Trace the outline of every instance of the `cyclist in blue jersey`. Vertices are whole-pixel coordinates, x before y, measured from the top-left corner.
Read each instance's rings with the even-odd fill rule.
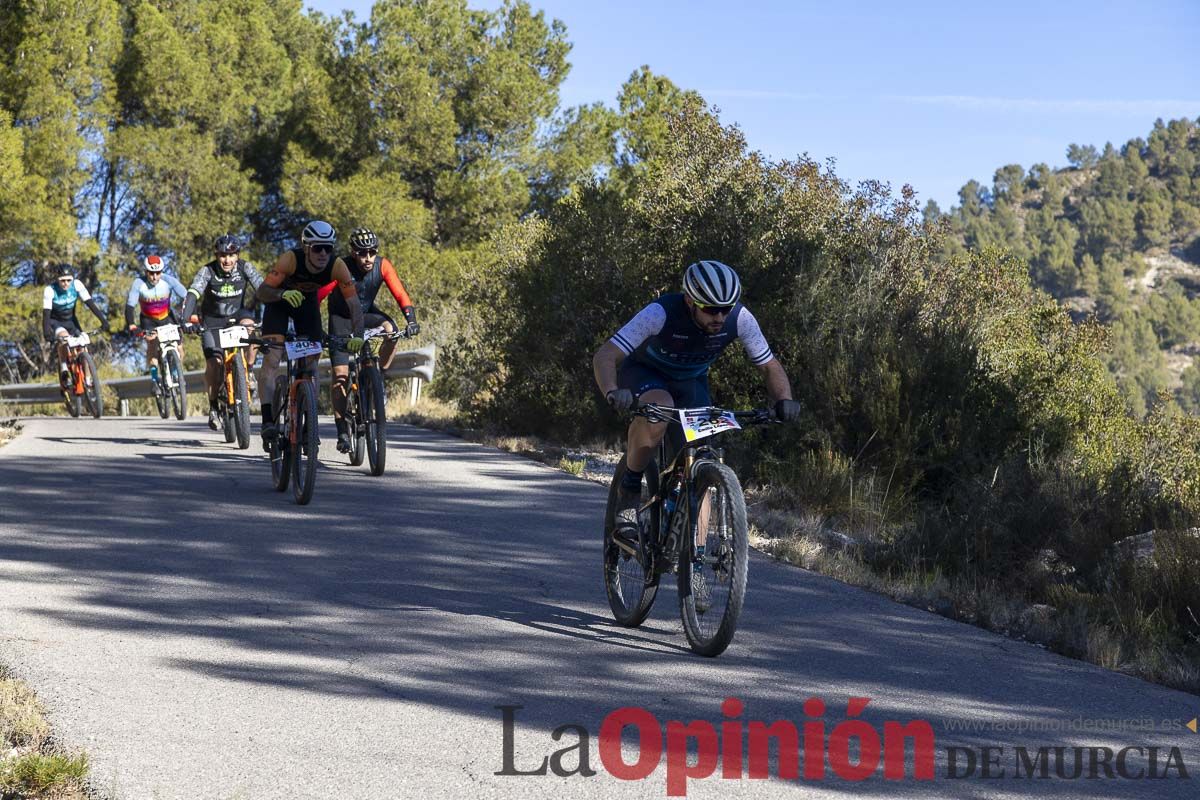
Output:
[[[761,370],[778,419],[793,422],[801,413],[784,369],[773,354],[753,314],[740,302],[741,282],[734,270],[721,262],[708,260],[689,265],[683,277],[683,292],[663,295],[642,309],[596,352],[592,363],[598,387],[615,410],[625,411],[637,404],[660,404],[678,407],[702,407],[711,405],[707,370],[727,346],[740,340],[751,362]],[[667,429],[667,423],[654,423],[639,416],[628,426],[625,475],[618,495],[617,524],[619,528],[637,527],[636,513],[644,470]]]
[[[68,353],[65,341],[68,335],[79,335],[81,331],[75,312],[77,302],[82,300],[97,318],[106,333],[109,328],[109,321],[81,281],[76,279],[71,265],[63,263],[55,267],[55,281],[43,290],[43,329],[47,339],[56,339],[60,365],[60,380],[65,384],[69,379],[70,373],[67,365]]]
[[[165,273],[163,259],[157,255],[148,255],[143,261],[145,275],[135,280],[127,296],[125,310],[125,320],[127,328],[131,333],[140,328],[146,334],[147,362],[152,380],[157,381],[160,347],[157,337],[153,334],[158,325],[178,324],[172,304],[173,297],[182,302],[187,294],[183,286],[176,278]],[[134,319],[135,307],[141,311],[137,323]],[[181,340],[178,345],[182,358],[183,344]]]

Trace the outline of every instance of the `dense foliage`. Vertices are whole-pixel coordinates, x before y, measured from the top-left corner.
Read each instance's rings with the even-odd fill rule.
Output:
[[[959,190],[960,204],[945,215],[956,235],[949,243],[948,252],[991,245],[1003,247],[1027,264],[1032,281],[1084,316],[1090,311],[1111,328],[1112,344],[1106,358],[1133,413],[1143,417],[1159,390],[1174,389],[1180,403],[1193,410],[1200,407],[1200,374],[1191,362],[1200,348],[1200,309],[1195,300],[1200,284],[1200,133],[1194,120],[1157,121],[1147,138],[1131,140],[1118,149],[1109,144],[1101,152],[1091,146],[1071,145],[1066,152],[1070,166],[1057,171],[1042,163],[1025,170],[1017,164],[998,168],[990,188],[971,180]],[[925,209],[926,218],[939,219],[942,213],[932,201]]]

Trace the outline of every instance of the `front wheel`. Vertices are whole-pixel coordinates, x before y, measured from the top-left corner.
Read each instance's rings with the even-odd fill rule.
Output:
[[[78,394],[74,391],[76,375],[73,369],[70,378],[71,384],[63,389],[64,404],[71,417],[79,417],[82,410],[82,395]]]
[[[386,400],[383,379],[379,369],[372,367],[367,367],[359,378],[362,395],[362,411],[366,429],[366,449],[372,476],[381,476],[384,472],[386,463],[387,435]]]
[[[731,469],[723,464],[709,461],[698,466],[692,486],[694,519],[688,520],[687,531],[691,532],[681,544],[678,569],[678,591],[681,617],[686,637],[692,649],[699,654],[711,657],[721,654],[732,641],[743,605],[748,577],[748,528],[744,497],[739,481]]]
[[[94,418],[100,418],[103,412],[102,397],[102,387],[91,354],[85,351],[80,354],[79,363],[83,373],[84,392],[83,397],[85,405]]]
[[[175,415],[178,420],[184,420],[187,415],[187,389],[178,351],[171,347],[164,349],[164,367],[174,385],[170,388],[171,400]]]
[[[352,448],[349,454],[349,461],[352,466],[360,466],[364,461],[366,457],[365,426],[363,420],[362,403],[360,387],[362,375],[353,375],[348,390],[344,417],[352,442]]]
[[[610,488],[603,530],[603,566],[605,590],[615,621],[624,627],[636,627],[646,619],[655,600],[659,584],[659,575],[653,564],[651,538],[656,542],[657,536],[660,503],[656,503],[640,516],[640,546],[637,554],[632,554],[620,547],[613,538],[618,491],[626,469],[623,458],[614,475]],[[657,466],[652,460],[645,470],[647,485],[643,489],[643,503],[657,491]]]
[[[272,483],[277,492],[287,491],[291,475],[291,446],[284,432],[289,424],[287,404],[288,392],[288,379],[283,376],[277,376],[273,396],[274,400],[275,422],[278,433],[270,439],[268,452],[272,475]]]
[[[247,367],[243,356],[240,352],[233,358],[234,372],[233,379],[234,401],[232,412],[233,424],[239,449],[248,449],[251,437],[250,416],[250,404],[248,386]]]
[[[295,432],[294,443],[292,450],[292,473],[294,498],[298,505],[309,504],[314,491],[319,445],[317,408],[315,387],[311,380],[302,380],[297,383],[295,417],[292,421],[292,428]]]

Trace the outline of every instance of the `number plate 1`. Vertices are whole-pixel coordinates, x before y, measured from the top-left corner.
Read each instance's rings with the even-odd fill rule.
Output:
[[[696,409],[678,409],[686,441],[690,442],[729,430],[742,428],[732,413],[724,411],[715,416],[710,415],[709,409],[700,408]]]
[[[172,324],[157,326],[155,332],[161,343],[165,343],[176,342],[180,340],[179,326]]]
[[[245,347],[248,343],[246,340],[248,332],[245,326],[239,325],[235,325],[223,328],[218,331],[218,338],[220,347],[225,349]]]
[[[296,340],[286,342],[286,349],[289,360],[295,360],[306,357],[315,355],[319,356],[322,352],[323,348],[322,343],[309,340]]]

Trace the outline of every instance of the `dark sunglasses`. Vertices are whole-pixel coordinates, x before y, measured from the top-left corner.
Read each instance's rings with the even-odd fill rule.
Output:
[[[732,310],[733,306],[707,306],[696,303],[696,307],[705,313],[711,316],[722,315],[729,315]]]
[[[333,245],[327,244],[315,244],[310,246],[310,250],[315,253],[332,253],[334,249]]]
[[[368,249],[366,250],[355,250],[354,253],[356,256],[363,257],[373,257],[377,255],[378,251],[377,249]]]

